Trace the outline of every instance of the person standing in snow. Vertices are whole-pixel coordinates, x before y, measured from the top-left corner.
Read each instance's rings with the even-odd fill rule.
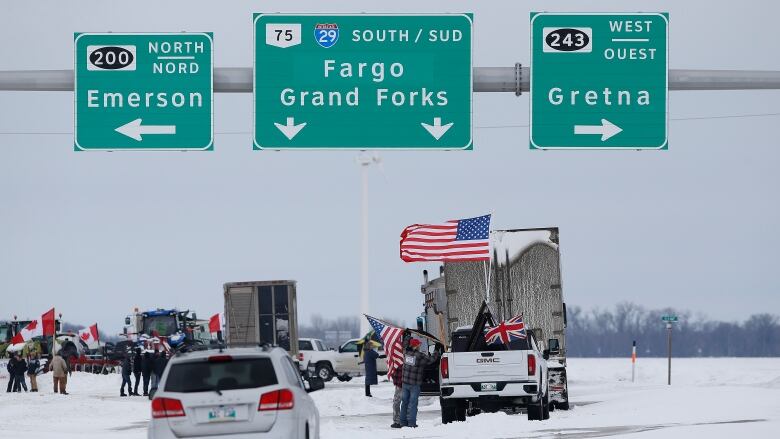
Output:
[[[123,397],[128,396],[128,394],[132,395],[132,384],[131,380],[132,366],[130,358],[131,358],[132,354],[131,352],[126,352],[123,358],[121,366],[121,370],[122,382],[120,389],[120,396]],[[127,395],[125,392],[125,385],[127,385]]]
[[[148,396],[150,380],[150,377],[152,373],[153,364],[152,363],[153,361],[150,353],[147,350],[143,355],[141,362],[141,371],[143,379],[143,396]]]
[[[17,360],[14,370],[15,375],[14,382],[14,392],[20,392],[23,388],[25,392],[29,391],[26,384],[25,375],[27,371],[27,363],[21,355],[17,353],[15,356]]]
[[[418,339],[412,338],[404,355],[403,379],[401,403],[400,426],[417,427],[416,421],[419,396],[424,375],[424,370],[426,366],[435,362],[438,355],[431,355],[418,351],[421,343]]]
[[[378,384],[377,369],[376,360],[379,356],[377,352],[373,349],[371,340],[366,340],[363,346],[363,359],[365,375],[365,397],[372,397],[371,393],[370,386]]]
[[[30,380],[30,392],[38,392],[37,381],[37,373],[40,366],[40,362],[38,358],[38,353],[36,352],[30,355],[27,366],[27,374]]]
[[[163,373],[167,364],[166,354],[164,351],[159,353],[154,360],[153,367],[153,375],[154,373],[153,382],[153,389],[156,390]]]
[[[138,389],[142,372],[142,357],[140,348],[136,348],[134,357],[133,358],[132,370],[135,380],[134,388],[132,394],[133,396],[139,396]]]
[[[400,409],[402,396],[403,376],[403,365],[398,365],[393,371],[390,377],[395,389],[393,400],[393,424],[391,424],[391,428],[401,428],[400,419]]]
[[[16,376],[15,371],[17,361],[15,355],[11,355],[8,362],[6,366],[9,377],[9,381],[7,387],[7,394],[13,391]]]
[[[69,370],[68,365],[62,357],[61,353],[59,353],[51,359],[49,363],[49,371],[51,371],[53,376],[53,386],[55,394],[59,392],[60,394],[67,395],[66,388]]]

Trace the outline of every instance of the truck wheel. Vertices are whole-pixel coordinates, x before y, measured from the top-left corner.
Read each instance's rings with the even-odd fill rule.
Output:
[[[460,403],[456,405],[455,410],[455,416],[456,420],[462,422],[466,420],[467,414],[467,405],[465,404]]]
[[[332,380],[334,375],[333,371],[330,365],[326,363],[321,364],[317,364],[315,372],[316,376],[320,378],[324,381],[328,382]]]
[[[456,409],[456,403],[440,398],[441,413],[442,423],[447,424],[455,421],[457,416]]]

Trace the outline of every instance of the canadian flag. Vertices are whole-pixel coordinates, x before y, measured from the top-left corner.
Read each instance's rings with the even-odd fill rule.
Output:
[[[99,345],[99,341],[98,328],[96,323],[91,326],[86,328],[79,331],[79,335],[80,339],[86,343],[90,348]]]
[[[11,340],[11,344],[23,343],[30,340],[35,337],[43,335],[43,331],[40,324],[38,320],[33,320],[16,334]]]
[[[210,318],[209,323],[209,332],[213,334],[214,334],[222,330],[222,320],[223,322],[222,316],[218,313],[217,313]]]

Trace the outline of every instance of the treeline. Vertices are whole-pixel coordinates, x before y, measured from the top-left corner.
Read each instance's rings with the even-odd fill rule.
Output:
[[[580,307],[572,306],[567,309],[566,345],[568,356],[583,357],[624,357],[630,355],[632,341],[636,339],[638,355],[649,357],[664,357],[667,352],[667,330],[660,318],[668,313],[679,316],[679,322],[673,324],[673,354],[679,357],[721,357],[725,356],[752,357],[780,356],[780,318],[771,314],[756,314],[741,323],[714,321],[695,315],[688,311],[676,311],[672,309],[649,310],[632,303],[619,303],[612,311],[595,309],[586,312]]]

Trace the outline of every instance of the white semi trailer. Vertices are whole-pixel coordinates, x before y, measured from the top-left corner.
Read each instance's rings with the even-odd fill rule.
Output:
[[[490,261],[460,262],[445,263],[441,268],[439,277],[429,281],[426,271],[422,291],[425,297],[424,316],[426,330],[451,346],[453,333],[457,328],[473,324],[483,301],[487,302],[497,320],[505,320],[521,313],[527,328],[532,329],[536,338],[548,354],[550,408],[569,409],[569,404],[566,365],[566,309],[562,292],[559,239],[558,227],[503,230],[492,231],[490,235],[492,255]]]

